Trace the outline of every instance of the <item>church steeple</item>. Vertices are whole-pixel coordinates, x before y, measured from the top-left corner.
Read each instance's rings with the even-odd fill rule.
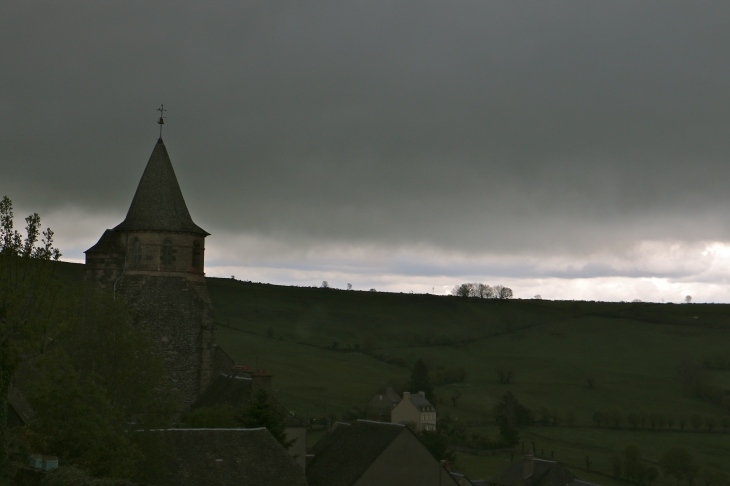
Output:
[[[154,148],[141,179],[125,220],[113,229],[121,231],[160,231],[193,233],[208,236],[209,234],[193,222],[186,205],[164,143],[160,137]]]

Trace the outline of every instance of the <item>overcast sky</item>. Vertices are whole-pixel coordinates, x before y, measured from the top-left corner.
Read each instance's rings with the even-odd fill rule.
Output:
[[[680,301],[689,293],[698,301],[730,302],[730,2],[636,1],[261,2],[125,2],[2,2],[0,10],[0,193],[13,199],[18,217],[37,211],[54,230],[65,258],[78,262],[104,231],[123,220],[158,133],[156,108],[163,102],[167,110],[163,136],[192,216],[207,232],[207,274],[294,285],[318,285],[323,279],[338,287],[444,293],[463,280],[510,285],[518,296],[568,299]]]

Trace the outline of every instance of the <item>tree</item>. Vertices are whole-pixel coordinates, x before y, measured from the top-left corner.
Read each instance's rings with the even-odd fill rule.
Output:
[[[454,388],[450,396],[450,398],[452,401],[454,407],[458,406],[457,405],[457,401],[462,395],[461,390]]]
[[[264,389],[258,389],[254,395],[249,406],[242,409],[236,417],[236,419],[240,426],[247,428],[265,427],[271,434],[285,449],[289,449],[294,443],[296,439],[287,441],[285,429],[286,412],[275,403]]]
[[[609,459],[611,470],[614,477],[620,479],[623,466],[623,462],[622,458],[616,455],[612,455]]]
[[[697,431],[702,427],[703,421],[703,417],[698,414],[692,414],[690,417],[690,421],[693,428]]]
[[[420,439],[432,455],[438,460],[447,460],[450,464],[454,464],[456,460],[456,456],[453,450],[449,449],[449,439],[447,435],[441,431],[423,431],[420,435]]]
[[[691,484],[699,469],[695,463],[692,455],[686,450],[680,447],[676,447],[666,452],[660,459],[660,465],[665,475],[673,477],[677,480],[678,485],[685,479]]]
[[[347,290],[352,290],[353,287],[351,283],[347,283]]]
[[[496,368],[496,373],[500,384],[509,384],[514,376],[514,371],[511,367],[501,366],[501,365]]]
[[[64,323],[62,329],[46,347],[43,354],[29,361],[25,366],[32,369],[31,378],[24,380],[24,390],[37,415],[29,429],[42,440],[34,444],[38,452],[60,454],[64,460],[100,476],[128,477],[134,472],[141,453],[126,428],[166,428],[180,407],[167,383],[164,365],[149,334],[135,325],[121,298],[114,299],[112,294],[83,286],[75,291],[63,294],[63,305],[55,310],[54,318]]]
[[[413,393],[424,392],[427,399],[433,403],[435,402],[435,395],[433,386],[430,379],[428,367],[427,366],[423,359],[418,359],[413,368],[410,380],[408,384],[409,390]]]
[[[644,465],[641,459],[641,455],[638,446],[634,445],[628,445],[624,451],[624,472],[626,479],[630,481],[641,482],[644,472]]]
[[[31,429],[34,433],[32,442],[34,450],[44,453],[54,453],[69,462],[98,476],[113,477],[129,477],[134,471],[134,465],[142,458],[125,430],[124,414],[114,407],[104,389],[92,380],[79,374],[66,352],[59,348],[45,354],[36,365],[43,373],[26,388],[28,399],[36,413]]]
[[[471,285],[467,283],[463,283],[465,284],[457,285],[452,289],[451,294],[458,297],[472,297],[472,292]]]
[[[506,287],[503,287],[499,286],[501,287],[499,291],[498,298],[502,300],[507,300],[512,298],[513,296],[513,292],[510,288]]]
[[[692,296],[688,295],[685,298],[685,303],[690,304],[692,301]]]
[[[630,426],[634,429],[638,428],[639,422],[639,416],[637,413],[633,412],[627,415],[627,421]]]
[[[566,423],[570,426],[571,426],[575,425],[576,421],[576,412],[572,409],[567,412],[566,419]]]
[[[720,423],[724,433],[727,433],[730,428],[730,416],[724,416],[723,418],[722,416]]]
[[[494,290],[491,286],[480,283],[479,283],[477,287],[477,296],[481,298],[489,299],[494,298]]]
[[[330,288],[330,286],[328,282],[328,280],[327,282],[326,280],[322,282],[321,287],[322,288]]]
[[[504,444],[509,447],[516,445],[519,441],[518,427],[522,426],[531,425],[534,423],[530,410],[520,404],[514,395],[508,391],[502,398],[495,408],[495,415],[497,424],[500,430],[500,435]]]
[[[7,399],[10,385],[16,370],[25,356],[39,354],[55,334],[54,324],[50,318],[59,288],[57,281],[53,277],[55,267],[50,263],[59,259],[61,255],[58,249],[53,246],[53,231],[49,228],[41,232],[41,220],[37,212],[26,218],[26,238],[22,237],[15,228],[12,201],[5,195],[0,203],[0,463],[5,461],[7,454],[6,425],[7,419]]]

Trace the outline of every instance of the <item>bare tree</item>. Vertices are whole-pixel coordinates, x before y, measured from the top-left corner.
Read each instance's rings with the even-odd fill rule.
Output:
[[[353,287],[351,283],[347,283],[347,290],[352,290]]]
[[[685,303],[689,304],[692,303],[692,297],[691,295],[687,295],[685,298]]]
[[[513,296],[513,292],[510,288],[506,287],[501,287],[500,285],[501,288],[499,292],[499,297],[497,298],[504,300],[511,299]]]
[[[329,288],[330,286],[328,282],[328,280],[327,282],[326,280],[322,282],[321,287],[322,288]]]
[[[499,366],[495,369],[498,377],[499,384],[509,384],[514,376],[514,371],[511,367]]]

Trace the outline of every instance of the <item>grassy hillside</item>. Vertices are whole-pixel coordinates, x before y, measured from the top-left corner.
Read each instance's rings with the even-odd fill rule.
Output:
[[[219,344],[237,361],[273,373],[276,397],[296,414],[319,416],[326,412],[342,415],[354,405],[363,407],[380,386],[404,382],[415,359],[424,358],[432,370],[466,369],[466,381],[437,387],[439,414],[466,426],[466,435],[497,436],[491,411],[501,395],[509,390],[538,416],[558,417],[558,425],[537,425],[521,432],[525,445],[570,465],[580,478],[606,485],[626,484],[610,477],[609,457],[636,443],[650,462],[657,463],[661,455],[673,445],[689,448],[701,466],[730,474],[730,433],[722,432],[721,418],[730,414],[722,405],[695,397],[676,377],[680,362],[709,360],[730,362],[730,306],[538,301],[490,301],[431,296],[288,287],[210,278],[208,284],[214,308]],[[483,457],[458,453],[459,468],[474,478],[491,476],[510,463],[509,453]],[[719,389],[730,390],[730,369],[702,371]],[[83,265],[59,264],[59,275],[70,282],[83,277]],[[623,420],[619,427],[594,423],[593,414],[598,411],[617,413]],[[515,378],[509,385],[499,384],[495,371],[499,365],[514,370]],[[646,423],[634,430],[625,418],[630,413],[644,414]],[[650,416],[664,417],[666,422],[651,429]],[[707,417],[719,421],[712,432],[707,431]],[[661,476],[655,484],[670,486],[675,481]],[[690,424],[693,415],[703,419],[698,430]],[[450,398],[457,389],[461,394],[455,407]],[[590,471],[585,470],[586,455],[592,460]],[[688,421],[682,431],[678,424],[683,416]],[[594,377],[592,389],[585,378]],[[673,419],[670,429],[665,418]]]
[[[489,301],[420,295],[346,291],[255,284],[223,279],[207,280],[218,324],[218,341],[237,361],[273,372],[277,397],[297,414],[345,413],[353,404],[363,406],[380,385],[406,380],[409,365],[422,356],[433,369],[465,368],[467,381],[437,388],[439,414],[448,415],[467,426],[467,435],[496,436],[491,410],[500,396],[509,390],[538,415],[558,416],[558,425],[538,425],[522,433],[528,447],[533,441],[538,451],[580,468],[584,466],[585,456],[591,457],[591,472],[575,471],[582,477],[609,485],[615,481],[594,472],[610,474],[608,458],[630,444],[638,444],[649,461],[656,462],[664,451],[678,444],[690,449],[703,467],[730,473],[730,434],[722,433],[719,424],[728,411],[720,405],[694,397],[676,377],[679,364],[686,361],[703,361],[730,356],[730,306],[538,301]],[[509,456],[479,457],[460,454],[461,466],[475,477],[491,475],[509,462]],[[615,412],[623,418],[619,428],[595,426],[592,417],[596,411]],[[703,371],[721,388],[730,389],[730,370]],[[510,385],[498,384],[495,370],[499,365],[513,369],[516,376]],[[632,412],[646,416],[645,426],[633,430],[625,419]],[[665,423],[653,431],[649,424],[651,415],[672,419],[672,428]],[[698,431],[689,424],[692,414],[704,418]],[[719,421],[712,432],[707,432],[706,420],[709,416]],[[450,399],[456,389],[462,394],[454,407]],[[596,381],[592,389],[585,378],[590,376]],[[683,430],[679,431],[679,420],[688,420]],[[659,484],[671,484],[668,478],[659,478]],[[567,424],[570,415],[576,417],[572,426]]]

